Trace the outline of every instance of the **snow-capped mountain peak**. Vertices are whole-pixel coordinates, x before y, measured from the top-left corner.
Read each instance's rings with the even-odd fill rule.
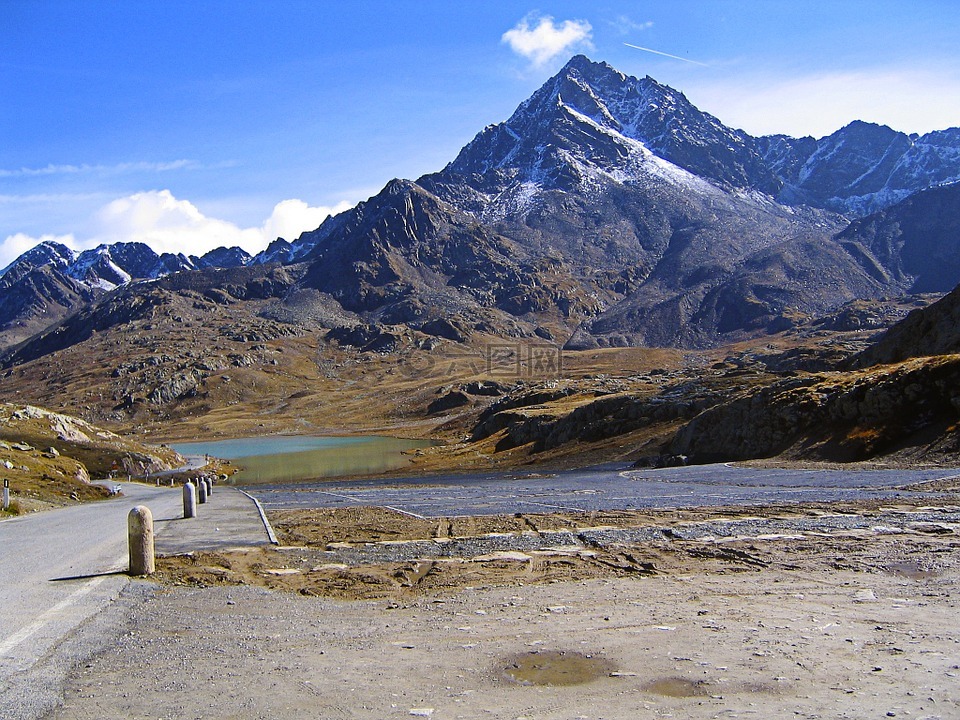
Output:
[[[807,205],[859,216],[887,207],[924,188],[960,179],[960,127],[913,137],[876,124],[855,121],[825,138],[756,137],[724,125],[719,119],[693,105],[684,94],[649,77],[635,78],[578,54],[521,105],[507,121],[484,128],[443,171],[421,178],[421,183],[484,220],[523,210],[540,190],[575,186],[583,168],[594,168],[629,182],[636,164],[633,141],[639,143],[659,159],[724,189],[765,194],[786,205]]]
[[[24,273],[41,266],[49,265],[59,268],[66,268],[76,260],[76,253],[65,245],[51,241],[43,241],[21,255],[12,263],[0,271],[0,278],[10,273]]]

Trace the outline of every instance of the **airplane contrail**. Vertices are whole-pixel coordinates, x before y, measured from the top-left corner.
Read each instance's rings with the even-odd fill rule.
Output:
[[[659,51],[631,44],[625,42],[624,45],[632,48],[683,61],[689,63],[707,67],[709,66],[705,63],[696,61]]]

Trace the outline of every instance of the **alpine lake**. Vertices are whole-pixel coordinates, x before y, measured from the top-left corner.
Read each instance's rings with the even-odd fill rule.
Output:
[[[404,467],[409,461],[406,453],[435,444],[431,441],[380,436],[263,436],[212,441],[169,443],[170,447],[185,456],[211,456],[229,460],[242,469],[230,478],[231,485],[254,485],[260,483],[296,482],[356,475],[376,474]]]

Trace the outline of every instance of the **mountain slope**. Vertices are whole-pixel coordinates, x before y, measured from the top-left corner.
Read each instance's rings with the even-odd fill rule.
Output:
[[[84,306],[95,299],[99,292],[71,278],[52,262],[35,268],[28,268],[25,263],[13,268],[0,278],[0,348],[11,346],[28,338],[55,323],[78,308]]]
[[[960,282],[960,182],[922,191],[887,209],[853,222],[850,226],[836,237],[843,243],[855,243],[869,250],[886,270],[896,284],[913,293],[936,292],[949,292]]]

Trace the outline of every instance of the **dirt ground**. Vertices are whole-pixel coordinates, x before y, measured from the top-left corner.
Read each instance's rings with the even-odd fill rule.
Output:
[[[885,528],[907,542],[888,544],[874,527],[890,525],[889,513],[913,516],[927,503],[925,498],[911,501],[844,503],[654,511],[605,511],[585,513],[554,513],[424,519],[383,508],[359,507],[271,512],[270,518],[281,544],[277,547],[189,554],[159,559],[156,579],[167,584],[192,586],[253,585],[310,596],[323,596],[351,600],[390,598],[400,601],[478,586],[512,586],[583,580],[696,573],[737,573],[776,569],[819,572],[842,569],[873,573],[914,564],[921,573],[940,560],[921,538],[950,537],[945,547],[953,549],[954,529],[941,523],[912,523],[912,530]],[[736,523],[740,537],[714,537],[709,532],[718,522],[721,527]],[[616,531],[652,529],[653,539],[636,543]],[[861,520],[856,526],[827,529],[826,517]]]
[[[889,513],[917,513],[924,509],[915,505],[795,506],[768,509],[473,518],[423,521],[374,509],[287,512],[271,517],[285,546],[267,550],[194,555],[161,560],[157,583],[135,583],[114,609],[113,641],[72,676],[56,720],[106,718],[540,718],[919,718],[943,720],[960,717],[960,523],[913,522],[899,529],[883,524]],[[452,538],[517,539],[556,529],[669,527],[679,536],[700,523],[736,521],[758,530],[752,537],[684,539],[585,547],[560,547],[358,565],[325,561],[328,553],[362,549],[387,556],[412,544],[445,542]],[[765,523],[855,516],[868,518],[866,529],[763,534]]]

